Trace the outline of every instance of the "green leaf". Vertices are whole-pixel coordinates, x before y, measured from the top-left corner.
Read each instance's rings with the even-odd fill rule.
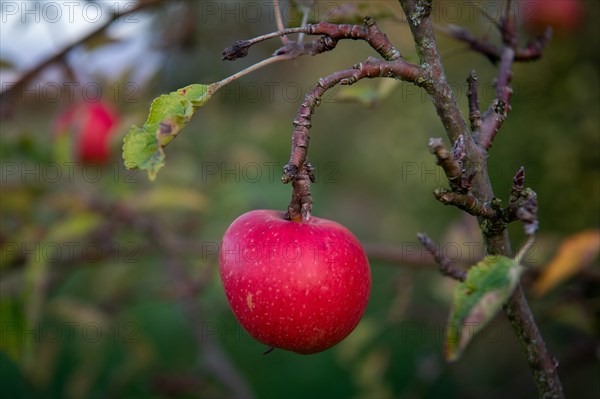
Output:
[[[133,126],[124,138],[123,153],[125,168],[147,170],[150,180],[154,180],[158,172],[165,164],[164,147],[169,144],[186,125],[199,107],[205,104],[219,87],[215,84],[207,85],[193,84],[157,98],[153,101],[148,118],[142,127]]]
[[[445,353],[447,361],[454,361],[458,359],[469,342],[478,331],[482,330],[501,308],[515,289],[524,268],[511,259],[503,256],[488,256],[469,270],[466,280],[457,286],[454,293],[453,307],[446,330]]]

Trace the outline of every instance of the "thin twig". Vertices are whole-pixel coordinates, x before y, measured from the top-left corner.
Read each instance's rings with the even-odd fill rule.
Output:
[[[489,219],[493,219],[497,217],[497,213],[491,206],[481,202],[471,193],[460,193],[440,188],[434,190],[434,196],[445,205],[452,205],[472,215],[482,218]]]
[[[525,171],[522,165],[518,170],[513,178],[513,184],[511,190],[510,198],[510,202],[516,202],[519,197],[520,197],[522,192],[524,188],[525,178]]]
[[[525,243],[519,250],[513,259],[516,263],[520,264],[531,247],[534,244],[535,240],[535,236],[533,235],[529,235],[526,242]]]
[[[232,82],[255,71],[273,63],[281,61],[289,60],[291,57],[288,55],[277,55],[263,60],[244,69],[224,79],[213,84],[215,91]]]
[[[298,111],[293,123],[295,127],[292,137],[292,148],[289,162],[284,168],[284,172],[281,182],[286,183],[300,179],[302,183],[293,186],[292,200],[288,208],[288,218],[301,221],[302,215],[310,214],[310,205],[312,201],[307,196],[310,192],[306,186],[310,183],[303,172],[307,159],[308,144],[310,139],[309,132],[311,125],[311,119],[315,109],[319,104],[325,92],[339,84],[344,85],[350,85],[364,78],[373,78],[386,77],[404,80],[418,84],[423,80],[421,68],[400,59],[393,61],[384,61],[369,57],[365,62],[357,64],[352,68],[336,72],[324,78],[320,79],[318,83],[306,96]]]
[[[496,134],[503,124],[510,109],[510,98],[513,92],[510,86],[510,82],[512,75],[511,67],[514,60],[514,50],[507,46],[503,48],[501,59],[499,66],[499,74],[496,83],[496,98],[489,107],[484,114],[481,126],[480,126],[476,141],[484,149],[490,149]]]
[[[399,264],[403,266],[408,266],[416,269],[421,268],[425,265],[432,265],[435,261],[428,251],[418,250],[418,247],[416,243],[405,243],[401,246],[394,245],[372,244],[367,243],[362,245],[370,261],[373,261],[392,264]]]
[[[509,203],[509,204],[506,208],[502,210],[502,218],[505,223],[509,223],[516,220],[523,221],[526,234],[531,235],[536,232],[539,224],[537,217],[538,208],[537,199],[537,194],[530,188],[525,188],[519,196],[519,197]]]
[[[310,12],[314,4],[314,1],[310,1],[310,6],[304,7],[300,7],[302,8],[303,16],[301,23],[301,27],[305,27],[307,25]],[[300,33],[298,37],[297,43],[299,44],[299,45],[303,43],[304,37],[304,33]]]
[[[310,24],[305,26],[285,29],[280,31],[262,35],[252,39],[238,41],[228,48],[223,51],[223,59],[228,60],[235,60],[246,56],[250,47],[257,43],[287,34],[300,33],[304,33],[310,35],[323,35],[324,37],[319,40],[302,45],[292,42],[275,52],[275,54],[292,53],[297,56],[307,54],[314,55],[326,51],[332,50],[336,46],[338,41],[344,39],[361,40],[365,41],[386,60],[395,60],[401,58],[401,54],[392,44],[384,33],[380,31],[373,19],[369,17],[365,17],[365,22],[364,26],[344,24],[333,24],[326,22],[321,22],[317,24]]]
[[[472,50],[481,54],[488,58],[494,64],[500,60],[501,56],[501,51],[499,47],[485,40],[477,38],[464,28],[456,25],[450,25],[446,27],[438,27],[438,30],[446,35],[455,39],[466,43]],[[549,27],[539,36],[532,40],[522,47],[515,48],[515,62],[527,62],[536,60],[540,58],[544,49],[552,36],[552,31]]]
[[[275,15],[277,29],[280,31],[284,31],[284,26],[282,18],[281,11],[278,0],[273,0],[274,15]],[[288,45],[290,41],[287,37],[286,35],[282,35],[281,40],[283,45]]]
[[[107,21],[91,32],[68,45],[61,50],[40,62],[30,70],[26,72],[12,85],[0,93],[0,102],[4,103],[9,95],[15,92],[20,93],[25,86],[36,76],[45,69],[51,65],[60,61],[72,50],[76,47],[87,42],[104,31],[114,22],[120,18],[127,16],[145,9],[164,4],[164,0],[148,0],[138,2],[135,7],[120,13],[113,13]]]
[[[465,271],[458,269],[453,266],[451,261],[440,251],[438,246],[424,233],[418,233],[417,236],[422,245],[430,252],[439,266],[441,273],[454,279],[460,281],[465,281],[467,274]]]
[[[509,204],[506,208],[502,210],[502,217],[506,223],[517,220],[521,220],[524,224],[526,234],[533,235],[538,227],[538,222],[537,215],[538,211],[537,200],[537,195],[532,189],[524,187],[525,177],[524,167],[520,167],[514,177],[510,195]]]
[[[441,138],[430,138],[428,145],[431,153],[435,155],[437,160],[437,164],[443,169],[451,187],[459,189],[462,176],[462,169],[461,165],[445,147]],[[459,139],[455,142],[458,143]]]

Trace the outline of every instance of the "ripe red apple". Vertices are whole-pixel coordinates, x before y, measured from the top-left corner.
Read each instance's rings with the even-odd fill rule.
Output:
[[[242,215],[233,222],[225,233],[221,246],[220,273],[225,292],[234,314],[240,323],[252,337],[269,346],[304,354],[317,353],[333,346],[349,335],[359,322],[367,305],[371,283],[370,267],[366,256],[358,240],[349,230],[335,222],[315,217],[300,222],[285,220],[283,212],[268,210],[255,210]]]
[[[54,129],[56,135],[71,133],[74,138],[76,156],[79,161],[87,163],[107,164],[110,159],[109,145],[111,136],[115,131],[114,127],[118,124],[118,115],[110,105],[103,101],[82,101],[74,104],[62,112],[57,118],[55,122]]]
[[[518,2],[520,19],[526,28],[536,33],[543,31],[547,26],[552,26],[555,31],[561,33],[575,32],[582,22],[583,16],[583,4],[581,0],[521,0]]]

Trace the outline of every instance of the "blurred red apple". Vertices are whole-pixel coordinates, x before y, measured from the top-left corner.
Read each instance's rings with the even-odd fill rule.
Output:
[[[240,323],[252,337],[267,345],[303,354],[317,353],[333,346],[350,334],[359,322],[367,305],[371,283],[370,267],[365,253],[356,237],[344,227],[332,221],[313,217],[308,221],[297,222],[286,220],[282,212],[267,210],[256,210],[244,214],[234,221],[225,233],[221,246],[220,273],[225,292],[234,314]]]
[[[70,106],[59,115],[55,121],[54,127],[54,131],[56,135],[71,133],[75,144],[75,152],[79,162],[105,164],[109,162],[110,158],[110,153],[109,146],[111,137],[114,132],[119,119],[118,115],[114,109],[107,103],[103,101],[81,101]]]
[[[519,12],[519,18],[525,27],[536,33],[543,31],[546,27],[550,26],[556,31],[560,33],[568,33],[576,31],[583,19],[583,4],[581,0],[518,0]]]

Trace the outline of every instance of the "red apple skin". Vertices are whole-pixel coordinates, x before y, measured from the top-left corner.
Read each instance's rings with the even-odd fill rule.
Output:
[[[309,221],[296,222],[284,219],[284,213],[270,210],[255,210],[241,216],[233,222],[225,233],[221,247],[220,274],[227,298],[236,318],[251,336],[266,345],[302,354],[312,354],[328,349],[342,340],[357,326],[367,306],[371,283],[370,267],[362,246],[351,232],[339,224],[329,220],[311,217]]]
[[[562,33],[571,33],[576,31],[583,21],[583,2],[580,0],[521,0],[518,2],[520,19],[525,26],[534,33],[542,32],[547,27],[551,25],[555,32]]]
[[[103,101],[92,102],[90,101],[82,101],[72,105],[60,114],[55,121],[54,128],[55,134],[73,133],[76,146],[76,151],[77,159],[84,163],[90,163],[105,164],[109,162],[111,156],[109,147],[110,139],[115,131],[114,127],[116,126],[119,120],[119,116],[110,105]]]
[[[88,103],[84,110],[87,114],[87,119],[79,138],[78,147],[78,154],[81,162],[107,164],[110,159],[110,153],[109,148],[110,138],[114,132],[113,128],[117,123],[118,118],[116,114],[109,105],[103,102],[98,102],[94,103]]]

